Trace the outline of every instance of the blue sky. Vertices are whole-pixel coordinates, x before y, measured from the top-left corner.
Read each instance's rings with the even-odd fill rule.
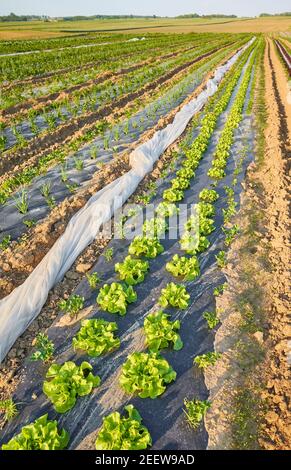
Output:
[[[173,16],[184,13],[196,12],[200,14],[218,13],[231,14],[235,14],[239,16],[255,16],[262,12],[282,12],[291,10],[290,0],[247,0],[195,0],[181,0],[177,1],[173,0],[147,0],[145,1],[133,0],[43,0],[0,0],[0,15],[9,14],[11,11],[17,14],[46,14],[52,16],[79,15],[108,14],[133,14],[148,15]]]

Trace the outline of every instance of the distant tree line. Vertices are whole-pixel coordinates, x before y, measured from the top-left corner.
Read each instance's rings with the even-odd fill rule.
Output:
[[[196,13],[192,13],[188,14],[185,14],[177,16],[175,17],[178,18],[237,18],[237,16],[235,15],[218,14],[200,15]]]
[[[136,15],[104,15],[82,16],[70,16],[54,18],[50,18],[49,16],[43,15],[17,15],[13,13],[9,13],[11,14],[4,16],[0,16],[0,22],[9,22],[13,21],[14,22],[19,21],[19,22],[35,20],[40,20],[47,21],[50,19],[57,19],[67,21],[93,20],[96,19],[119,19],[142,18],[160,18],[155,15],[150,16]]]
[[[135,15],[129,14],[131,15],[103,15],[83,16],[68,16],[61,18],[65,21],[76,21],[85,20],[104,19],[122,19],[141,18],[145,19],[154,18],[161,18],[155,15]]]
[[[40,15],[17,15],[13,13],[9,13],[11,14],[4,16],[0,16],[0,21],[3,22],[15,22],[19,21],[20,22],[34,20],[46,20],[48,17],[44,15],[38,16]]]
[[[279,16],[291,16],[291,12],[284,12],[282,13],[278,13],[272,14],[266,13],[262,13],[258,16],[262,17],[266,17]]]

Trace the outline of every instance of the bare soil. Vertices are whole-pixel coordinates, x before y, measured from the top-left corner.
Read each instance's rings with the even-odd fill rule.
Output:
[[[225,271],[229,286],[217,302],[221,323],[215,339],[215,350],[223,353],[222,358],[206,372],[206,383],[210,391],[211,408],[206,420],[210,449],[239,448],[276,450],[291,449],[290,394],[290,345],[291,331],[288,315],[290,308],[290,274],[288,270],[290,255],[290,215],[288,195],[290,184],[290,163],[291,107],[287,100],[287,88],[286,75],[274,49],[273,43],[268,40],[264,61],[265,75],[265,97],[267,109],[267,125],[265,131],[265,152],[263,162],[257,161],[248,168],[240,210],[235,221],[241,228],[241,234],[232,245],[228,255],[228,264]]]

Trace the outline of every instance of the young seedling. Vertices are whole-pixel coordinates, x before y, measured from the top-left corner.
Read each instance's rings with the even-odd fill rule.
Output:
[[[222,294],[226,288],[227,287],[227,283],[222,283],[224,284],[219,285],[214,289],[213,294],[213,295],[217,297],[218,296]]]
[[[59,303],[59,308],[72,316],[76,316],[81,309],[83,308],[85,298],[78,295],[72,295],[66,300],[61,300]]]
[[[90,150],[90,158],[92,159],[96,159],[98,154],[98,150],[97,146],[92,146]]]
[[[186,399],[185,397],[184,402],[185,409],[183,409],[184,412],[186,416],[186,418],[188,422],[193,429],[197,429],[199,426],[211,404],[210,402],[206,400],[202,401],[196,399],[190,400]]]
[[[92,290],[95,289],[96,289],[97,285],[98,284],[102,281],[101,280],[97,272],[95,272],[91,274],[86,274],[86,275],[88,282],[89,285]]]
[[[33,219],[25,219],[27,220],[23,220],[23,224],[27,226],[29,228],[33,227],[36,223],[37,222]]]
[[[63,183],[67,182],[68,178],[67,170],[65,166],[62,166],[61,169],[61,178],[62,182],[65,182]]]
[[[11,235],[8,235],[6,236],[1,240],[0,245],[0,249],[4,251],[5,250],[8,248],[11,242]]]
[[[4,417],[5,421],[11,421],[18,413],[17,407],[12,398],[9,399],[4,400],[0,400],[0,412],[3,413],[4,413]]]
[[[81,171],[83,170],[84,166],[84,161],[82,159],[75,157],[74,160],[76,170]]]
[[[27,191],[25,191],[24,188],[21,192],[21,194],[16,198],[14,198],[15,202],[15,204],[20,214],[26,214],[28,211],[28,198]]]
[[[227,228],[222,227],[225,237],[224,242],[226,246],[230,246],[239,231],[239,226],[235,224],[230,228],[229,229]]]
[[[215,256],[218,267],[222,269],[223,268],[225,267],[227,262],[226,259],[226,252],[222,250],[216,255]]]
[[[193,363],[197,365],[200,368],[204,369],[210,366],[215,364],[217,360],[221,357],[221,354],[219,353],[213,352],[209,352],[202,355],[196,356],[193,361]]]
[[[113,257],[113,253],[114,251],[112,247],[107,249],[106,249],[103,254],[103,255],[107,262],[110,262],[111,261]]]
[[[137,295],[132,286],[128,286],[118,283],[114,282],[110,284],[106,284],[101,288],[96,300],[102,309],[102,310],[107,311],[110,313],[118,314],[122,316],[126,314],[127,309],[127,305],[137,300]]]
[[[206,321],[208,325],[209,329],[212,329],[216,327],[219,322],[219,318],[217,316],[216,312],[213,312],[207,311],[203,313],[203,317]]]
[[[48,362],[52,357],[54,353],[54,345],[52,341],[48,338],[48,336],[42,333],[39,333],[36,338],[35,345],[37,349],[30,357],[31,362],[32,361],[36,361],[40,360],[44,362]]]
[[[44,198],[48,198],[50,196],[51,190],[51,184],[49,181],[48,183],[44,183],[41,187],[41,193]]]

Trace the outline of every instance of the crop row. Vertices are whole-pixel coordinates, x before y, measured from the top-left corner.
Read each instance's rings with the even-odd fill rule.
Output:
[[[40,135],[46,129],[53,130],[64,122],[86,113],[91,112],[115,100],[120,99],[124,94],[132,93],[166,73],[173,68],[183,65],[191,65],[191,61],[198,57],[209,52],[218,50],[220,44],[215,48],[207,45],[200,49],[183,54],[183,56],[155,64],[147,64],[136,70],[130,71],[125,75],[108,80],[103,83],[92,84],[87,88],[82,88],[63,98],[43,106],[40,110],[32,108],[28,113],[29,121],[25,121],[22,113],[13,117],[13,127],[5,129],[7,125],[4,121],[2,127],[3,127],[2,150],[9,148],[17,143],[21,146],[25,146],[25,141]]]
[[[99,135],[102,128],[101,123],[96,123],[82,136],[78,135],[78,137],[58,150],[54,150],[53,152],[38,159],[38,163],[34,168],[30,162],[30,167],[19,172],[13,176],[7,175],[5,176],[5,180],[1,185],[1,200],[3,204],[7,200],[7,196],[17,189],[20,185],[27,184],[36,176],[43,173],[53,162],[64,161],[69,152],[75,152],[88,141]],[[212,61],[206,59],[202,62],[205,63],[204,70],[212,66],[215,66],[227,51],[223,51],[214,57]],[[163,93],[166,91],[166,87],[162,87],[158,90],[153,88],[153,97]],[[144,107],[144,102],[140,103],[139,100],[136,100],[136,109],[134,109],[134,102],[131,103],[133,111],[136,111],[140,106]],[[119,133],[119,136],[125,132],[125,126],[121,126]],[[193,74],[193,70],[197,70],[197,65],[194,65],[192,70],[190,70]],[[158,108],[154,107],[152,111],[156,114]],[[103,145],[107,148],[110,140]],[[182,86],[181,91],[177,90],[178,94],[184,91]],[[171,100],[176,99],[173,94]],[[172,81],[169,86],[173,86]],[[116,144],[112,142],[111,146]],[[180,79],[178,75],[176,79]],[[113,130],[113,134],[115,134],[115,130]],[[191,79],[191,74],[188,78]],[[96,155],[98,157],[98,150]],[[115,129],[116,123],[113,128]]]
[[[115,57],[119,53],[119,49],[127,48],[129,50],[142,50],[147,40],[146,41],[128,42],[117,44],[108,44],[101,48],[92,46],[80,49],[66,49],[62,51],[44,52],[33,54],[14,57],[2,57],[0,61],[1,67],[1,76],[5,80],[21,79],[29,76],[33,76],[69,67],[79,66],[88,62],[95,61],[98,55],[101,60],[107,59],[108,62],[111,57]],[[170,41],[178,42],[179,39],[176,35],[165,38],[159,34],[155,39],[157,43],[162,43]],[[191,40],[196,35],[190,35],[187,37]],[[185,41],[185,38],[181,37],[181,42]]]
[[[144,45],[142,49],[138,48],[134,49],[131,45],[116,51],[116,55],[107,57],[100,57],[96,54],[94,62],[88,62],[82,65],[77,66],[62,70],[61,74],[58,73],[35,77],[25,81],[13,83],[4,87],[2,91],[1,102],[4,108],[10,107],[31,98],[44,96],[49,93],[57,92],[65,89],[70,86],[80,84],[96,77],[96,75],[105,72],[116,72],[119,68],[128,67],[136,62],[158,57],[169,54],[195,47],[203,44],[203,41],[194,41],[190,43],[186,40],[182,43],[179,41],[175,42],[167,40],[167,42],[158,42],[149,39]]]
[[[158,238],[166,228],[165,220],[178,210],[168,192],[177,190],[174,202],[179,201],[195,176],[195,172],[205,152],[219,116],[227,106],[230,96],[238,81],[244,62],[223,86],[223,93],[211,111],[214,100],[209,104],[202,122],[200,132],[183,159],[182,165],[171,182],[172,187],[164,191],[163,196],[164,201],[157,206],[155,218],[145,222],[143,229],[144,235],[134,238],[129,247],[129,254],[122,263],[115,264],[115,268],[124,284],[116,283],[106,284],[100,289],[97,300],[102,309],[111,313],[126,314],[127,304],[136,301],[136,296],[133,286],[143,281],[149,267],[147,259],[155,258],[164,250]],[[148,397],[155,398],[164,392],[167,384],[176,379],[176,373],[158,351],[170,345],[179,351],[183,345],[178,334],[179,323],[170,321],[167,314],[159,311],[145,318],[144,327],[149,352],[131,354],[123,364],[119,381],[121,386],[127,393],[137,394],[142,398]],[[70,361],[61,365],[53,364],[49,369],[42,389],[59,413],[66,412],[74,406],[77,397],[89,394],[100,382],[99,377],[92,374],[92,367],[87,361],[78,366]],[[128,418],[114,412],[103,420],[103,425],[97,437],[96,449],[143,449],[152,443],[148,430],[141,425],[141,417],[132,406],[127,407]],[[184,245],[185,239],[179,242],[192,257],[179,257],[175,255],[165,268],[175,276],[186,281],[199,276],[199,264],[196,255],[208,249],[207,237],[214,229],[213,223],[214,203],[218,196],[216,191],[205,188],[200,192],[200,202],[198,206],[199,228],[202,244]],[[95,320],[83,322],[79,332],[73,340],[74,347],[84,349],[91,357],[120,346],[114,334],[117,325]],[[30,442],[23,442],[21,433],[8,444],[11,448],[29,448],[31,441],[35,441],[33,433],[47,435],[46,429],[49,425],[54,427],[53,443],[46,436],[41,444],[57,449],[66,447],[69,437],[65,430],[59,434],[56,422],[48,423],[46,415],[31,425],[32,434]],[[190,296],[183,285],[170,283],[162,291],[158,302],[162,308],[170,306],[181,309],[187,308]],[[210,404],[196,400],[186,404],[187,412],[194,427],[198,425]],[[74,296],[62,303],[60,307],[69,313],[75,315],[83,305],[82,297]],[[211,364],[217,359],[214,354],[195,358],[195,363],[200,367]],[[253,55],[242,82],[243,90],[250,79],[254,57]],[[186,231],[191,229],[194,220],[191,216],[186,223]],[[94,289],[98,281],[97,276],[88,278]],[[239,92],[232,108],[232,110],[243,95]],[[132,430],[132,438],[126,439],[126,433]],[[151,231],[151,236],[146,235]]]

